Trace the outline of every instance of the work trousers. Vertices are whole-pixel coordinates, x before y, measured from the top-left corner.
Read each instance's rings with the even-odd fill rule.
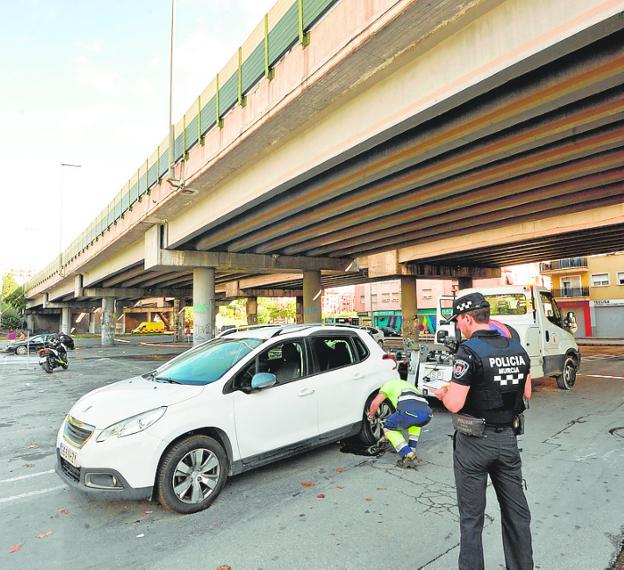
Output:
[[[512,570],[527,570],[533,568],[532,549],[530,529],[530,513],[522,485],[521,462],[515,434],[512,428],[494,429],[486,426],[484,437],[473,437],[456,432],[454,439],[454,470],[460,518],[460,527],[461,539],[459,561],[459,570],[478,570],[484,568],[482,537],[486,499],[487,476],[490,476],[500,506],[503,544],[506,568]]]

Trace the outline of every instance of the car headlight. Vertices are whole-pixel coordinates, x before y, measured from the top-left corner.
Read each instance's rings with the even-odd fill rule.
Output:
[[[103,430],[97,438],[96,442],[102,442],[112,437],[123,437],[143,431],[158,421],[164,414],[167,408],[166,405],[125,419],[110,426]]]

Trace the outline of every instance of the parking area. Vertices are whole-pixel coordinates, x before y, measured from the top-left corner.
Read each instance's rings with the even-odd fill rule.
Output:
[[[395,455],[389,452],[377,458],[342,453],[336,444],[230,479],[212,508],[191,516],[174,515],[149,502],[103,502],[69,490],[54,472],[56,432],[66,412],[81,395],[102,385],[151,370],[184,348],[168,343],[140,342],[104,349],[86,344],[70,354],[70,368],[48,375],[38,368],[35,357],[0,356],[0,567],[5,568],[102,568],[106,567],[163,568],[182,567],[211,569],[225,563],[234,569],[405,568],[445,569],[455,567],[458,551],[458,521],[452,466],[450,415],[436,406],[434,420],[423,430],[417,470],[403,470],[395,466]],[[583,347],[583,366],[573,391],[560,391],[551,380],[538,381],[527,419],[527,432],[521,441],[528,500],[532,509],[535,559],[538,568],[609,568],[619,550],[624,532],[622,492],[624,481],[624,347]],[[484,541],[487,568],[503,567],[499,514],[493,490],[489,489]]]

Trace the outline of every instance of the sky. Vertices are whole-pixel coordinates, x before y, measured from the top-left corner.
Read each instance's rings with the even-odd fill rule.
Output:
[[[0,189],[0,271],[15,268],[41,270],[60,252],[59,243],[65,248],[80,234],[125,184],[168,133],[169,56],[171,0],[0,0],[0,167],[4,174]],[[176,24],[174,58],[173,120],[175,124],[260,21],[276,0],[176,0]],[[62,163],[80,165],[80,168],[62,167]]]

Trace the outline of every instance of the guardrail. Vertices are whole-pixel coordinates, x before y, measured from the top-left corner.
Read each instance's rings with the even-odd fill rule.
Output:
[[[589,296],[589,287],[580,287],[578,288],[571,288],[557,289],[553,289],[553,295],[560,298],[573,297],[580,297]]]
[[[176,163],[185,158],[190,149],[197,144],[203,144],[203,139],[209,130],[223,126],[223,116],[236,105],[245,106],[247,93],[263,78],[272,80],[275,66],[284,55],[298,42],[305,46],[310,42],[309,30],[317,21],[338,0],[278,0],[235,54],[216,76],[212,83],[199,95],[196,104],[192,105],[174,128],[174,154]],[[63,268],[96,241],[144,196],[168,172],[168,138],[166,138],[146,161],[140,165],[124,187],[88,227],[52,262],[25,285],[25,290],[29,290],[39,285]]]

